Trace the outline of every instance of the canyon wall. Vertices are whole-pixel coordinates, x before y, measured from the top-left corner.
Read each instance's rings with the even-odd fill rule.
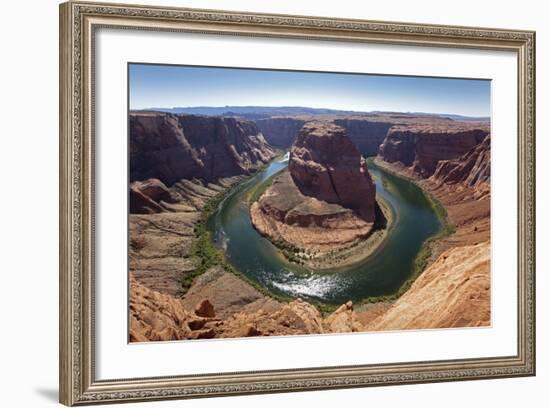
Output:
[[[408,125],[396,125],[391,128],[379,149],[379,156],[385,161],[391,163],[397,162],[410,169],[415,174],[425,178],[429,177],[434,174],[440,161],[457,159],[470,151],[483,141],[489,133],[488,125],[484,124],[449,123],[445,125],[434,124]]]
[[[205,204],[232,186],[244,180],[248,174],[257,170],[276,156],[276,151],[266,142],[254,122],[234,118],[208,117],[152,112],[132,112],[129,117],[130,132],[129,137],[130,163],[129,210],[129,269],[136,281],[148,289],[175,296],[185,291],[183,284],[196,270],[196,261],[192,253],[192,245],[196,237],[195,228]]]
[[[432,244],[430,262],[443,252],[453,248],[491,242],[491,137],[488,123],[449,123],[446,132],[441,132],[438,127],[416,126],[412,125],[392,128],[380,149],[380,153],[375,162],[389,170],[405,176],[416,178],[419,185],[437,199],[444,207],[452,234]]]
[[[266,141],[257,126],[252,122],[240,119],[225,117],[205,117],[154,112],[130,113],[129,121],[130,181],[138,181],[155,178],[169,187],[181,179],[200,179],[210,181],[241,174],[250,174],[275,157],[275,151]]]
[[[289,117],[274,117],[270,118],[267,118],[255,120],[255,122],[269,144],[282,149],[288,149],[294,142],[298,133],[306,121],[305,119]]]
[[[334,123],[346,129],[347,134],[350,139],[355,145],[364,157],[374,156],[378,154],[379,147],[384,140],[389,130],[393,124],[390,122],[378,121],[374,121],[363,119],[345,118],[347,119],[335,119]]]
[[[378,152],[379,147],[385,138],[389,128],[392,126],[393,122],[372,120],[351,117],[339,118],[329,117],[324,120],[332,120],[337,125],[347,130],[347,135],[352,141],[364,157],[375,156]],[[308,122],[319,120],[319,118],[309,117],[272,117],[266,118],[256,119],[255,122],[269,144],[282,149],[286,149],[292,146],[297,137],[299,132],[304,124]]]

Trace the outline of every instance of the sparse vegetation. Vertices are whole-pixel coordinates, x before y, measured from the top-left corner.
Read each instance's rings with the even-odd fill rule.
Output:
[[[219,194],[208,201],[203,208],[200,219],[194,228],[195,236],[191,249],[191,256],[196,259],[196,269],[185,274],[181,282],[183,295],[187,292],[197,277],[204,273],[209,269],[216,266],[223,268],[227,272],[232,273],[245,281],[263,294],[282,301],[288,301],[292,298],[274,294],[259,284],[253,281],[236,269],[227,261],[222,250],[215,245],[212,240],[211,233],[208,228],[208,221],[215,212],[222,200],[235,190],[236,186]]]

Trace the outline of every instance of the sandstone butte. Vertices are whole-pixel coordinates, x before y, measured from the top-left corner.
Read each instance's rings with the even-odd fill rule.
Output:
[[[324,118],[345,129],[352,142],[368,155],[378,152],[377,163],[396,173],[413,178],[444,205],[456,232],[434,245],[428,266],[405,294],[392,304],[354,305],[348,302],[330,314],[323,315],[312,305],[300,299],[287,303],[280,302],[260,292],[238,277],[218,267],[211,268],[193,280],[189,289],[182,293],[181,281],[197,267],[192,252],[194,233],[202,209],[209,200],[242,180],[276,156],[263,134],[272,145],[277,145],[277,136],[282,135],[280,147],[288,147],[304,124],[312,118],[276,118],[253,122],[236,118],[215,118],[147,112],[132,113],[130,119],[131,184],[130,189],[130,341],[149,341],[228,337],[345,332],[418,328],[482,326],[490,324],[490,138],[488,123],[458,122],[444,118],[423,117],[404,114],[388,114]],[[295,187],[303,197],[314,198],[301,191]],[[287,181],[295,182],[287,172]],[[326,202],[326,206],[344,206]],[[406,154],[406,146],[414,152]]]
[[[256,202],[251,205],[251,219],[254,226],[259,232],[280,246],[296,248],[293,254],[303,254],[307,265],[310,258],[318,262],[326,255],[354,245],[368,237],[374,228],[376,215],[375,186],[368,171],[366,163],[358,150],[347,136],[345,129],[330,121],[305,123],[290,150],[288,170],[275,177],[272,183]]]

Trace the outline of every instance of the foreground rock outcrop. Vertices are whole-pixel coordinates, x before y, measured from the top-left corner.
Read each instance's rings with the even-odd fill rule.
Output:
[[[189,304],[189,298],[182,299],[150,289],[140,283],[130,274],[130,330],[129,337],[131,342],[180,340],[218,338],[311,334],[355,332],[363,329],[354,312],[350,301],[325,318],[321,314],[316,307],[305,301],[299,299],[286,303],[266,300],[261,297],[229,313],[218,314],[208,298],[203,298],[194,306]]]
[[[394,304],[392,308],[367,326],[366,330],[395,330],[485,326],[490,325],[490,245],[488,241],[477,245],[453,248],[445,252],[416,280],[408,291]]]
[[[375,187],[369,174],[365,161],[346,135],[344,129],[331,122],[312,122],[305,124],[290,151],[289,169],[276,177],[267,189],[251,207],[251,220],[256,229],[282,249],[287,258],[317,269],[357,260],[357,256],[367,256],[369,252],[365,245],[347,253],[345,250],[356,246],[371,234],[375,225],[377,211],[375,197]]]
[[[234,294],[242,299],[239,306],[230,312],[219,313],[210,299],[214,300],[216,293],[203,292],[201,298],[179,298],[152,290],[143,285],[130,274],[130,341],[150,341],[263,336],[358,332],[369,331],[486,326],[490,324],[490,244],[486,242],[478,245],[454,248],[443,253],[415,282],[408,291],[389,308],[385,308],[379,313],[373,314],[368,310],[355,309],[350,301],[324,317],[312,304],[300,299],[285,303],[270,300],[258,293],[249,300],[245,296]],[[209,271],[207,280],[218,279],[228,273],[221,271]],[[255,290],[249,286],[248,292]]]
[[[139,181],[155,178],[169,186],[182,179],[191,180],[195,178],[208,181],[244,174],[250,174],[275,157],[276,152],[265,140],[259,129],[253,122],[230,117],[207,117],[156,112],[132,112],[129,117],[130,139],[130,181]]]

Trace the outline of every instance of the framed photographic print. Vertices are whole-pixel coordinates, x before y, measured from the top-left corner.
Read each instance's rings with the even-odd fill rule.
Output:
[[[60,400],[68,405],[508,377],[535,375],[535,163],[535,32],[142,6],[70,2],[60,5]]]

